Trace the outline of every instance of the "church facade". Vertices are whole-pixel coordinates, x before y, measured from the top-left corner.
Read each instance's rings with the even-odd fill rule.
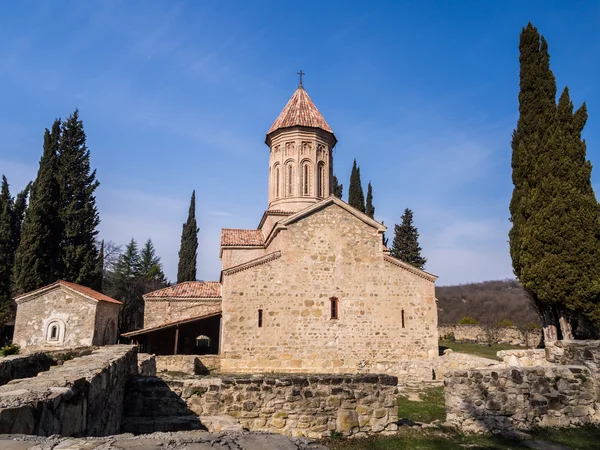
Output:
[[[333,153],[337,138],[302,86],[300,85],[266,135],[266,143],[269,148],[268,206],[256,229],[222,229],[221,241],[222,268],[219,292],[212,297],[220,302],[220,324],[217,336],[213,333],[223,372],[308,372],[319,373],[394,372],[394,367],[412,360],[429,360],[438,356],[437,314],[434,287],[436,277],[392,257],[382,243],[385,226],[332,195]],[[145,297],[147,312],[156,308],[157,295],[153,292]],[[170,299],[159,293],[158,297],[175,307],[178,301],[194,302],[194,298]],[[197,333],[202,334],[202,316],[199,315]],[[207,299],[197,298],[198,303],[206,304]],[[128,334],[141,336],[145,330]],[[176,352],[180,344],[176,342],[172,344]],[[194,319],[177,316],[179,321]],[[216,310],[212,301],[211,318]],[[199,289],[207,283],[196,282]]]

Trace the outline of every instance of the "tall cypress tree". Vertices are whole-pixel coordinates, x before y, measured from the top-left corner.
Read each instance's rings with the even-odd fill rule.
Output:
[[[427,260],[421,256],[421,248],[418,242],[419,233],[417,229],[413,224],[413,213],[410,209],[406,208],[401,218],[401,225],[396,224],[394,228],[394,237],[390,254],[394,257],[410,264],[422,270]]]
[[[13,270],[15,246],[14,235],[14,207],[13,200],[10,194],[7,180],[5,176],[2,176],[2,183],[0,193],[0,324],[4,323],[11,317],[11,307],[12,301],[11,297],[12,285],[12,274]]]
[[[334,196],[341,199],[343,194],[343,184],[340,184],[336,176],[334,174],[333,179],[333,181],[332,192]]]
[[[357,166],[356,159],[354,159],[353,165],[350,178],[350,182],[348,198],[348,204],[354,207],[360,211],[364,213],[365,211],[365,202],[364,195],[361,183],[360,174],[360,168]]]
[[[198,230],[195,214],[195,191],[193,191],[191,199],[187,221],[183,225],[179,255],[178,271],[177,278],[177,283],[196,280],[197,249],[198,247]]]
[[[374,218],[375,209],[373,205],[373,201],[372,188],[371,182],[369,182],[368,185],[366,201],[365,212],[369,217]]]
[[[99,254],[96,244],[97,228],[100,222],[95,202],[94,192],[100,183],[96,180],[96,171],[90,169],[90,152],[86,145],[86,136],[77,109],[63,124],[61,132],[59,159],[59,180],[61,191],[61,216],[64,232],[62,246],[63,278],[67,280],[97,289],[101,289],[101,278],[96,270]]]
[[[44,139],[44,149],[36,179],[32,186],[29,204],[23,222],[20,240],[15,259],[14,273],[16,293],[25,293],[56,281],[61,276],[61,245],[62,227],[59,215],[60,207],[60,191],[58,181],[58,150],[61,124],[60,120],[55,120],[51,131],[46,129]]]
[[[519,117],[512,141],[513,156],[512,163],[514,188],[510,206],[512,228],[509,234],[511,255],[514,271],[537,308],[543,323],[545,340],[554,340],[558,338],[572,339],[572,328],[578,324],[597,333],[597,327],[585,327],[586,320],[600,320],[600,310],[596,300],[600,294],[600,247],[597,239],[600,234],[597,212],[597,203],[590,183],[591,165],[586,159],[585,143],[580,137],[587,118],[585,104],[575,114],[566,88],[556,106],[556,81],[550,69],[547,43],[533,25],[529,24],[521,33],[520,46],[520,70]]]

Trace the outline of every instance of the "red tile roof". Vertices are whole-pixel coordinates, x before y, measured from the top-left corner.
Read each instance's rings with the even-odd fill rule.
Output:
[[[221,246],[264,246],[264,236],[261,230],[233,229],[229,229],[223,228],[221,235]]]
[[[219,282],[187,281],[189,282],[184,282],[145,294],[143,297],[146,299],[151,298],[221,298],[221,286]]]
[[[29,292],[19,296],[15,298],[15,300],[26,296],[29,296],[43,290],[46,290],[60,285],[65,286],[94,299],[100,301],[117,304],[121,304],[123,303],[105,295],[90,288],[75,283],[69,282],[63,280],[59,280],[52,284],[43,287],[34,291]]]
[[[331,133],[333,132],[303,87],[299,87],[292,96],[283,110],[268,131],[267,135],[279,129],[298,126],[318,128]]]

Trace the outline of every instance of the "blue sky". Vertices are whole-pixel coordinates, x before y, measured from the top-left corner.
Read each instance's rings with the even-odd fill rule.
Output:
[[[0,171],[7,176],[14,193],[35,177],[42,148],[43,131],[57,117],[65,117],[78,107],[86,130],[94,168],[101,184],[97,191],[101,238],[125,245],[132,236],[140,242],[152,237],[169,278],[175,280],[181,227],[186,218],[191,190],[196,190],[200,236],[198,278],[218,280],[220,228],[256,228],[267,203],[268,148],[263,144],[266,132],[296,88],[298,69],[305,70],[304,86],[340,140],[334,155],[334,171],[347,190],[352,160],[357,157],[364,185],[372,181],[377,219],[385,221],[390,239],[405,207],[413,209],[428,270],[440,276],[438,285],[512,277],[507,240],[510,192],[510,137],[518,116],[518,41],[521,28],[531,21],[547,38],[559,92],[568,84],[576,106],[586,100],[590,116],[585,132],[591,163],[600,160],[600,53],[600,5],[596,2],[510,1],[367,2],[159,1],[48,2],[26,1],[3,4],[0,20]],[[595,169],[592,178],[597,191],[599,177]]]

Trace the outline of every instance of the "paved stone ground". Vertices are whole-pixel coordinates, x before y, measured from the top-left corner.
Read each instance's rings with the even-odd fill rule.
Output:
[[[253,433],[211,433],[198,431],[171,433],[158,433],[136,436],[128,434],[97,438],[66,438],[57,436],[45,437],[18,435],[0,435],[0,449],[5,450],[327,450],[327,447],[305,438],[290,438],[275,434]]]

